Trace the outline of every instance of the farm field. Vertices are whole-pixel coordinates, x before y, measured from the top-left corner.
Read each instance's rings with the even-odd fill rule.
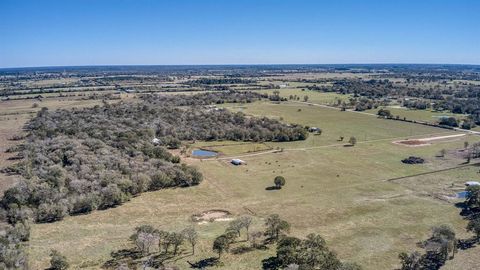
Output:
[[[247,162],[247,166],[232,166],[227,158],[203,160],[185,158],[185,162],[198,166],[206,179],[199,186],[183,189],[179,188],[145,193],[116,208],[94,212],[88,215],[73,216],[57,223],[33,225],[28,249],[35,269],[48,266],[48,252],[53,247],[66,255],[74,268],[96,269],[111,258],[110,252],[132,247],[128,239],[137,225],[148,224],[164,229],[178,230],[194,224],[200,236],[197,255],[189,255],[187,251],[173,262],[182,269],[189,268],[188,263],[215,256],[211,248],[212,240],[226,229],[227,222],[218,221],[204,224],[192,223],[191,215],[212,209],[224,209],[236,215],[248,214],[255,215],[253,230],[262,228],[263,218],[275,212],[292,224],[291,234],[299,237],[314,232],[321,234],[341,259],[359,263],[366,269],[392,269],[398,262],[398,252],[415,249],[416,242],[427,237],[431,227],[442,223],[451,224],[460,236],[464,236],[466,221],[462,219],[452,201],[440,199],[439,196],[453,196],[464,180],[478,178],[477,168],[463,167],[459,175],[453,172],[436,174],[436,170],[461,166],[465,162],[457,153],[466,141],[473,142],[478,141],[477,137],[470,135],[433,141],[428,146],[410,147],[391,143],[396,140],[410,138],[425,138],[462,133],[414,124],[380,119],[370,115],[290,102],[279,104],[267,102],[257,102],[248,104],[223,104],[225,108],[251,115],[272,117],[286,122],[320,127],[323,131],[321,135],[312,135],[305,141],[265,144],[273,148],[283,148],[282,152],[253,155],[247,152],[256,145],[226,143],[223,149],[224,155],[240,156]],[[222,258],[226,269],[259,269],[262,260],[275,254],[271,248],[235,255],[226,253]],[[288,181],[282,190],[268,191],[276,175],[283,175]],[[420,156],[427,160],[423,165],[405,165],[400,160],[411,155]],[[348,147],[346,142],[352,136],[358,137],[357,145]],[[435,156],[443,149],[450,151],[443,159]],[[194,147],[211,146],[216,142],[206,143],[197,142]],[[432,172],[426,176],[414,175]],[[440,174],[442,180],[434,182]],[[345,141],[338,141],[342,135]]]

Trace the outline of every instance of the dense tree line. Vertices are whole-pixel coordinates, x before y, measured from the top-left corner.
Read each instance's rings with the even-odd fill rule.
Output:
[[[0,269],[28,269],[28,259],[26,251],[24,249],[24,242],[28,241],[30,234],[30,228],[27,222],[20,222],[9,228],[3,233],[5,234],[0,234]]]
[[[405,92],[409,89],[405,87],[393,84],[392,82],[386,79],[384,80],[377,80],[373,79],[369,80],[351,79],[340,79],[335,81],[330,85],[315,85],[307,86],[307,89],[312,90],[328,92],[334,92],[342,94],[352,94],[356,96],[361,96],[371,98],[378,98],[385,97],[394,93],[397,94]]]
[[[201,78],[194,80],[188,81],[187,84],[194,86],[204,85],[225,84],[251,84],[256,82],[256,81],[249,79],[238,78],[232,77],[228,77],[224,78]]]
[[[146,101],[157,105],[180,106],[207,105],[213,104],[234,103],[249,103],[263,99],[268,98],[268,94],[260,94],[255,92],[249,91],[220,91],[218,92],[210,92],[201,94],[191,95],[143,95],[142,99]]]
[[[32,217],[36,222],[50,222],[59,220],[69,214],[87,213],[96,209],[104,209],[120,205],[139,193],[171,187],[185,187],[196,185],[202,181],[202,175],[197,169],[180,163],[180,158],[171,154],[166,148],[178,148],[183,140],[284,141],[301,140],[306,138],[307,133],[302,126],[288,125],[266,118],[247,117],[243,114],[215,108],[199,106],[219,102],[245,102],[258,95],[231,92],[188,96],[181,95],[146,99],[138,103],[124,103],[81,109],[50,111],[43,109],[25,126],[30,133],[19,155],[24,158],[21,162],[9,168],[9,172],[21,174],[23,178],[18,185],[6,191],[0,205],[6,210],[8,221],[13,224]],[[186,107],[176,106],[191,105]]]
[[[370,102],[364,102],[360,101],[355,107],[356,111],[371,108],[374,102],[378,102],[382,98],[402,98],[404,106],[409,108],[422,109],[431,108],[435,110],[442,111],[446,110],[455,113],[466,114],[470,114],[473,121],[480,125],[480,101],[480,86],[472,84],[464,85],[456,83],[454,87],[450,86],[447,87],[446,80],[435,87],[418,87],[410,83],[414,80],[408,77],[406,85],[394,83],[387,79],[371,79],[367,80],[355,79],[344,79],[334,80],[331,85],[310,85],[305,88],[312,90],[326,92],[334,92],[342,94],[352,94],[356,98],[358,97],[369,98],[362,101],[370,100]],[[403,97],[412,97],[416,100],[406,99]],[[438,86],[443,84],[443,87]]]

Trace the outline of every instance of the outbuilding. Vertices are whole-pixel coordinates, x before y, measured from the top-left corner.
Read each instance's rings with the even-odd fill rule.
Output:
[[[232,159],[231,162],[233,165],[241,165],[246,163],[242,160],[238,159]]]
[[[474,181],[469,181],[465,183],[465,186],[480,186],[480,182]]]

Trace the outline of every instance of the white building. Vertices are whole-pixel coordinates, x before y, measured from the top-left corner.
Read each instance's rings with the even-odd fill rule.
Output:
[[[467,186],[479,186],[480,184],[480,182],[474,181],[469,181],[464,184]]]
[[[241,165],[246,163],[242,160],[238,159],[232,159],[231,162],[233,165]]]

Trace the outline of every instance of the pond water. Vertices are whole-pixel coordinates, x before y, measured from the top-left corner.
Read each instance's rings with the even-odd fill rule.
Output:
[[[192,151],[192,155],[198,157],[214,157],[218,155],[217,152],[210,151],[198,149]]]
[[[469,192],[467,191],[463,191],[458,193],[457,194],[457,198],[466,198],[468,196]]]

